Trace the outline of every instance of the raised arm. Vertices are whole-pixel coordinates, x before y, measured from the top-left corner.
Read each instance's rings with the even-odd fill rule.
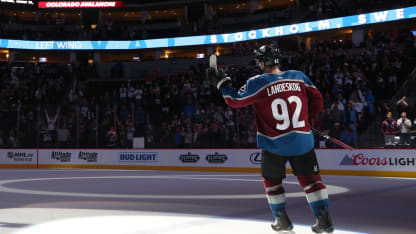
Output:
[[[207,70],[207,74],[209,83],[217,87],[217,89],[221,91],[225,101],[230,107],[234,108],[238,108],[250,105],[254,103],[257,98],[259,98],[261,92],[260,92],[263,88],[260,81],[257,79],[258,75],[247,80],[246,84],[237,91],[236,89],[231,86],[231,78],[227,76],[227,75],[223,69],[214,67],[212,67]]]
[[[223,87],[222,92],[223,97],[225,101],[230,107],[234,108],[238,108],[247,106],[252,104],[257,100],[260,98],[262,89],[254,80],[256,77],[248,79],[246,83],[246,84],[239,89],[238,91],[230,85]]]

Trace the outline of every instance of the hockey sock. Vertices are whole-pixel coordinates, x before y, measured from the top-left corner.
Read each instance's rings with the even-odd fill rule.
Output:
[[[321,182],[321,178],[320,175],[313,175],[309,176],[298,176],[298,181],[305,191],[307,200],[313,212],[314,216],[318,218],[320,215],[319,209],[324,206],[328,206],[329,205],[327,189],[326,188]]]
[[[286,203],[286,199],[284,189],[282,185],[282,180],[280,179],[273,179],[263,178],[263,181],[266,192],[266,194],[270,208],[274,216],[274,217],[279,218],[280,216],[277,211],[281,209],[285,208]]]

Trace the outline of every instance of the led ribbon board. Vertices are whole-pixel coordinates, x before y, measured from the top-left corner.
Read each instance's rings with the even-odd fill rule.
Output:
[[[143,40],[125,41],[39,41],[17,40],[8,40],[0,39],[0,48],[38,50],[130,50],[134,50],[152,48],[175,47],[184,46],[207,45],[245,41],[275,37],[293,35],[303,33],[327,30],[356,26],[400,20],[416,18],[416,6],[404,8],[368,13],[344,17],[335,18],[289,25],[280,26],[234,33],[197,36],[169,38]]]
[[[89,8],[110,8],[123,7],[123,1],[41,1],[39,2],[38,3],[38,8]]]

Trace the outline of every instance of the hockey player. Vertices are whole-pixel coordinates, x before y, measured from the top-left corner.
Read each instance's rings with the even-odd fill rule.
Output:
[[[292,230],[293,226],[285,210],[286,200],[282,180],[286,177],[285,170],[285,165],[288,160],[294,173],[305,192],[307,200],[316,219],[316,223],[312,227],[312,231],[316,233],[326,232],[330,233],[334,231],[328,208],[328,195],[326,187],[322,184],[317,160],[314,150],[314,139],[310,126],[309,119],[317,116],[323,108],[323,99],[321,94],[306,75],[302,72],[293,70],[281,71],[279,67],[280,54],[278,49],[272,45],[264,45],[255,51],[255,59],[263,74],[252,77],[238,91],[231,86],[231,80],[221,68],[209,68],[207,74],[211,84],[215,85],[221,92],[226,103],[233,108],[238,108],[250,105],[253,106],[257,129],[257,146],[262,149],[262,175],[268,201],[276,221],[271,225],[273,230],[278,231]]]

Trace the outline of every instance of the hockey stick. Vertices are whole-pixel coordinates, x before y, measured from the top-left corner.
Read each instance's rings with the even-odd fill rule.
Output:
[[[348,145],[337,139],[333,138],[326,134],[322,132],[315,128],[311,128],[312,131],[316,134],[332,142],[337,145],[349,150],[354,150],[354,148]]]
[[[213,55],[210,56],[209,61],[209,66],[210,68],[214,68],[217,69],[217,56],[213,54]]]

